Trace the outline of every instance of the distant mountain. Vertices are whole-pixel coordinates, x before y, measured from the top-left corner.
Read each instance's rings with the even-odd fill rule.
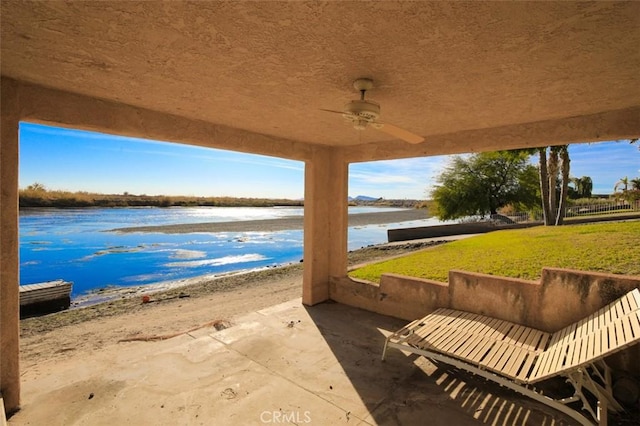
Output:
[[[355,197],[348,197],[348,200],[351,201],[358,201],[369,202],[376,201],[381,199],[381,197],[372,197],[363,195],[359,195],[354,198]]]
[[[356,197],[348,197],[348,201],[350,205],[361,206],[395,207],[396,208],[420,208],[425,207],[425,200],[403,199],[386,199],[382,197],[377,198],[363,195],[359,195]]]

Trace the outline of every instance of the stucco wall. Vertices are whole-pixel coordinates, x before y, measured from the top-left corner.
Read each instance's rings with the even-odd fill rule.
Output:
[[[640,288],[640,276],[629,276],[550,268],[544,268],[540,281],[531,281],[453,270],[449,274],[449,282],[445,283],[393,274],[383,274],[380,284],[346,278],[333,278],[330,287],[330,298],[335,301],[379,313],[407,320],[414,320],[442,307],[476,313],[517,323],[552,333],[589,315],[635,288]],[[636,344],[612,356],[608,360],[613,367],[640,376],[640,345]]]
[[[566,269],[543,269],[542,274],[539,301],[539,314],[531,326],[545,330],[555,330],[566,326],[612,302],[635,288],[640,288],[640,276],[617,275],[591,272],[587,273]]]
[[[427,238],[436,238],[444,236],[448,236],[470,234],[478,234],[507,229],[519,229],[537,226],[541,223],[535,222],[516,224],[496,224],[489,222],[479,222],[475,223],[463,223],[442,225],[407,228],[391,229],[387,231],[388,242],[413,240]]]
[[[444,307],[476,313],[518,323],[549,332],[554,332],[590,314],[635,288],[640,288],[640,276],[630,276],[552,268],[543,268],[541,281],[531,281],[456,270],[450,271],[448,283],[393,274],[383,274],[380,284],[347,278],[333,278],[330,287],[331,300],[403,319],[412,320],[425,315],[440,307]]]
[[[408,320],[416,319],[440,307],[449,305],[449,291],[448,284],[435,281],[392,274],[385,274],[380,285],[362,280],[355,280],[347,277],[341,278],[332,278],[330,285],[330,298],[338,302],[386,315]]]
[[[538,295],[540,286],[538,282],[453,270],[449,274],[449,281],[448,288],[450,296],[450,308],[480,314],[530,326],[530,318],[535,317],[538,307]]]
[[[0,123],[0,266],[0,393],[3,398],[5,410],[9,414],[18,409],[20,393],[19,350],[19,265],[18,202],[19,117],[15,107],[19,97],[15,87],[2,79],[1,84]]]

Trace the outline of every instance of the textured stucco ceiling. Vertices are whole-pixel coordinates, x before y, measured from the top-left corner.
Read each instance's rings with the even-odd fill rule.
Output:
[[[1,4],[1,71],[4,76],[44,86],[279,137],[318,144],[347,145],[387,140],[389,136],[371,129],[361,133],[344,124],[340,116],[323,112],[319,109],[341,109],[344,103],[357,97],[350,82],[363,75],[376,81],[370,97],[382,104],[382,119],[424,136],[581,116],[640,105],[640,2],[537,2],[533,3],[481,2],[190,2],[20,2],[3,0]]]

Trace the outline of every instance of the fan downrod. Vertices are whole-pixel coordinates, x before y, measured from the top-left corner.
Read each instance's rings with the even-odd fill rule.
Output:
[[[365,92],[373,88],[373,80],[368,78],[358,78],[360,79],[356,79],[353,83],[353,87],[358,91],[361,93],[361,100],[364,100]]]

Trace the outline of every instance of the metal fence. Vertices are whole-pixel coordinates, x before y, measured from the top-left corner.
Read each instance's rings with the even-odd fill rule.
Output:
[[[640,212],[640,199],[633,202],[620,201],[618,202],[609,202],[586,204],[577,204],[567,206],[564,218],[587,216],[596,216]],[[511,213],[505,216],[517,223],[537,221],[543,221],[543,216],[542,209],[535,209],[532,211]]]

